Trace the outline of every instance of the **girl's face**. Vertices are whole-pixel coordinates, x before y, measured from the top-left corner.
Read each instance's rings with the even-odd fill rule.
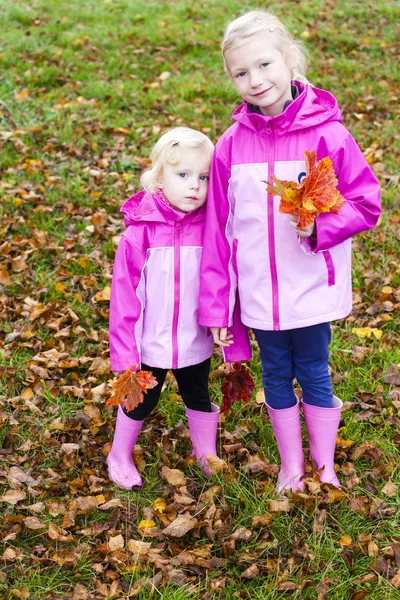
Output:
[[[272,35],[266,33],[256,35],[240,45],[232,48],[225,52],[225,61],[230,75],[238,92],[245,101],[259,107],[263,115],[274,116],[283,112],[286,101],[292,99],[291,88],[291,72],[282,54],[275,45]]]
[[[208,186],[211,157],[207,152],[194,150],[181,153],[179,151],[180,159],[177,164],[168,166],[164,173],[160,187],[166,199],[176,210],[186,213],[199,208],[204,205],[207,199]]]

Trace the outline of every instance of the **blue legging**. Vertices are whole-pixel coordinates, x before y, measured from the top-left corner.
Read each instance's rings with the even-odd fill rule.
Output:
[[[293,390],[293,380],[295,376],[302,389],[304,403],[326,408],[332,408],[333,402],[333,393],[328,368],[329,346],[331,338],[331,331],[329,322],[317,325],[285,331],[269,331],[253,329],[260,350],[262,366],[262,380],[267,404],[275,409],[282,409],[291,407],[296,404],[296,397]]]

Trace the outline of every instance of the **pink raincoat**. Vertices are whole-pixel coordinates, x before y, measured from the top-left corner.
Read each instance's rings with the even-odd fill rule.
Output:
[[[223,135],[216,146],[211,171],[204,238],[207,242],[202,255],[199,312],[200,324],[212,327],[225,327],[231,324],[238,289],[241,309],[241,320],[246,326],[264,330],[285,330],[304,327],[345,317],[352,310],[351,278],[351,237],[359,232],[374,227],[380,214],[379,184],[357,144],[341,123],[341,115],[334,97],[328,92],[296,82],[301,94],[280,114],[270,117],[251,112],[245,102],[232,114],[236,122]],[[321,214],[316,221],[316,241],[304,239],[299,243],[287,216],[278,212],[280,198],[268,195],[264,181],[272,182],[272,174],[280,179],[299,181],[305,176],[304,150],[315,150],[319,159],[330,156],[339,181],[338,188],[346,200],[339,214]]]
[[[214,346],[212,335],[208,328],[198,324],[199,287],[199,275],[205,214],[205,206],[189,213],[178,212],[168,205],[159,194],[152,195],[143,191],[128,200],[120,209],[124,214],[126,229],[122,235],[115,258],[110,301],[110,350],[112,370],[123,371],[134,365],[143,363],[153,367],[175,369],[201,363],[212,355]],[[247,360],[250,355],[250,349],[244,335],[240,334],[244,345],[235,344],[231,351],[230,360]]]

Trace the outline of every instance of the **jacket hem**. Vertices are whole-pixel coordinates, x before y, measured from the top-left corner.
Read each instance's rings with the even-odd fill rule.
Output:
[[[280,330],[288,330],[306,327],[339,319],[341,319],[349,315],[352,309],[352,305],[334,312],[322,314],[305,319],[302,319],[290,322],[280,322],[279,325]],[[242,323],[251,328],[269,331],[274,329],[274,323],[271,321],[261,321],[248,317],[242,313],[241,316]]]
[[[190,366],[199,364],[203,362],[207,359],[211,357],[213,353],[213,349],[199,356],[183,359],[178,360],[178,364],[177,367],[172,367],[172,360],[162,360],[144,355],[142,355],[142,362],[147,365],[153,367],[165,369],[179,368],[178,369]]]

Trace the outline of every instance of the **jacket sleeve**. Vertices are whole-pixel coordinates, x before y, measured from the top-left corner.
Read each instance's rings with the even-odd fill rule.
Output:
[[[214,327],[227,327],[231,325],[237,284],[237,279],[233,269],[232,258],[231,209],[228,197],[230,169],[215,151],[212,161],[208,194],[200,275],[199,323],[203,326]]]
[[[319,215],[316,220],[316,241],[309,243],[311,249],[315,252],[327,250],[360,232],[376,226],[381,211],[380,194],[380,187],[378,181],[353,137],[349,133],[332,161],[338,180],[338,189],[346,200],[338,214],[328,213]]]
[[[238,362],[250,360],[252,358],[252,354],[247,327],[241,322],[240,313],[240,302],[237,294],[233,316],[233,321],[232,325],[229,329],[229,332],[233,334],[234,338],[234,342],[231,346],[221,347],[225,362]]]
[[[115,257],[111,289],[110,306],[109,337],[111,365],[114,371],[124,371],[136,364],[140,368],[141,358],[140,354],[143,320],[143,313],[145,306],[145,281],[144,276],[145,254],[122,235]]]

